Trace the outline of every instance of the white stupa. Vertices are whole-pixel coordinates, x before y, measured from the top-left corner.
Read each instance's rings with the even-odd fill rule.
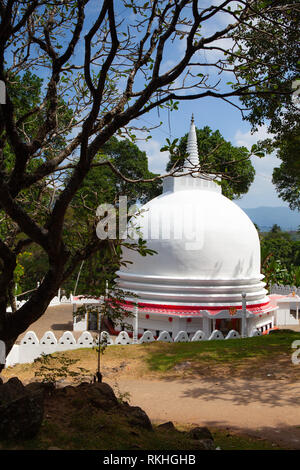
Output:
[[[195,125],[192,118],[187,147],[187,157],[182,170],[164,179],[163,193],[143,206],[139,214],[132,218],[130,224],[138,229],[138,235],[147,240],[147,247],[158,252],[154,255],[144,257],[135,251],[124,248],[123,259],[130,262],[126,267],[122,266],[118,273],[118,286],[130,293],[126,298],[129,310],[133,308],[131,293],[137,296],[139,308],[139,333],[149,329],[157,336],[161,330],[165,329],[174,335],[181,330],[192,332],[202,329],[208,334],[214,329],[223,326],[223,330],[240,329],[239,321],[242,317],[242,293],[246,294],[248,330],[253,329],[260,319],[274,310],[275,306],[270,300],[264,287],[263,276],[260,271],[260,242],[256,228],[247,215],[233,202],[222,195],[221,188],[214,175],[204,175],[199,173],[199,163]]]

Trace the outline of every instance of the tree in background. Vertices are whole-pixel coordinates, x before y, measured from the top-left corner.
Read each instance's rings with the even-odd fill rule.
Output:
[[[295,92],[295,82],[300,79],[299,68],[300,46],[299,38],[300,12],[298,0],[277,0],[276,4],[271,0],[260,1],[269,11],[269,17],[273,21],[265,21],[264,16],[258,17],[255,26],[248,23],[240,24],[238,29],[232,33],[232,37],[236,42],[236,48],[230,59],[235,68],[236,77],[238,82],[245,81],[245,82],[257,80],[264,73],[267,80],[257,81],[256,94],[241,96],[239,101],[246,106],[244,117],[252,124],[254,129],[261,125],[268,120],[268,131],[277,137],[297,128],[299,124],[299,110],[298,103],[294,96],[286,93],[292,85]],[[250,68],[240,64],[249,59],[254,66]],[[232,87],[236,88],[237,84],[232,82]],[[278,27],[273,27],[275,22]]]
[[[276,84],[286,78],[286,67],[292,47],[286,25],[299,17],[299,5],[294,2],[247,0],[240,2],[228,0],[206,6],[196,0],[155,0],[151,2],[102,0],[95,5],[86,0],[53,1],[35,0],[28,2],[0,0],[0,78],[6,85],[6,104],[0,106],[0,207],[6,222],[14,230],[2,230],[0,244],[0,339],[5,341],[7,354],[17,337],[44,313],[58,289],[86,259],[96,252],[111,253],[112,260],[120,258],[121,240],[101,240],[82,223],[78,238],[78,227],[72,224],[72,202],[94,165],[110,168],[128,184],[141,181],[124,175],[105,157],[98,159],[99,152],[114,134],[133,135],[136,128],[148,132],[137,119],[157,107],[170,111],[177,109],[179,100],[199,100],[209,97],[230,102],[236,107],[236,97],[263,97],[265,101],[256,107],[261,119],[270,115],[264,109],[276,112],[283,98],[285,109],[292,95],[292,73],[282,89]],[[38,246],[47,259],[47,267],[40,285],[24,305],[11,315],[7,310],[18,254],[32,245]],[[14,78],[29,71],[44,79],[37,103],[19,115],[14,99]],[[255,54],[242,54],[245,42],[244,30],[247,39],[251,33],[251,46]],[[221,53],[221,59],[212,54],[211,63],[200,58],[210,51]],[[148,252],[142,243],[132,247],[144,254]],[[277,109],[265,105],[276,95]],[[181,43],[182,54],[171,53]],[[233,85],[226,83],[230,69]],[[219,78],[226,78],[220,86],[215,71]],[[227,44],[232,39],[232,44],[223,48],[220,44]],[[168,55],[172,54],[172,62],[168,63]],[[214,23],[214,30],[205,27]],[[32,125],[31,132],[25,130]]]
[[[273,182],[280,197],[287,202],[292,210],[296,209],[300,210],[300,100],[300,39],[299,0],[277,0],[277,7],[270,12],[274,21],[281,23],[283,27],[276,31],[277,39],[273,39],[274,30],[270,23],[266,24],[262,16],[258,21],[254,29],[245,24],[241,25],[239,33],[232,34],[238,39],[244,38],[243,46],[238,47],[231,59],[235,65],[246,57],[254,63],[257,63],[257,68],[253,67],[250,72],[246,67],[240,67],[237,71],[237,78],[241,80],[254,80],[262,73],[266,74],[267,80],[262,83],[257,84],[257,94],[240,97],[240,101],[248,108],[244,115],[252,125],[255,130],[264,123],[267,117],[268,131],[273,137],[259,143],[260,149],[269,154],[275,150],[277,156],[282,162],[279,167],[273,170]],[[291,82],[294,90],[294,96],[284,95],[280,98],[280,93],[272,93],[271,89],[284,92],[289,89]],[[296,15],[289,15],[295,6],[297,10]],[[265,4],[271,6],[272,1],[266,1]],[[282,52],[283,43],[285,50],[283,59]],[[263,92],[268,90],[271,92],[268,96]],[[276,61],[280,56],[282,60]]]
[[[282,235],[283,231],[282,233],[281,227],[277,224],[275,224],[271,227],[270,234],[272,238],[275,235],[273,234],[278,234]]]
[[[255,171],[253,166],[249,158],[249,153],[246,147],[234,147],[231,143],[226,141],[218,130],[213,132],[207,125],[202,129],[196,129],[199,159],[201,172],[219,175],[223,175],[221,182],[222,192],[225,196],[231,199],[236,199],[248,192],[250,186],[254,179]],[[170,159],[165,170],[169,171],[174,168],[182,168],[186,154],[188,134],[180,139],[178,144],[170,155]]]
[[[132,205],[138,202],[144,204],[149,200],[160,194],[162,185],[156,174],[149,171],[148,166],[148,160],[145,152],[141,151],[136,144],[132,143],[129,139],[123,139],[119,140],[113,136],[101,149],[95,157],[94,164],[74,198],[70,206],[80,212],[81,217],[88,217],[88,212],[85,205],[94,215],[98,205],[105,202],[114,203],[118,201],[119,196],[127,196],[128,204]],[[133,184],[123,179],[109,166],[96,165],[104,159],[111,162],[114,167],[123,175],[127,178],[141,181],[137,184]],[[144,181],[149,179],[149,183]]]
[[[144,204],[161,193],[162,182],[154,177],[158,176],[149,171],[146,153],[140,150],[137,145],[126,139],[119,140],[113,136],[103,147],[95,159],[95,165],[88,174],[73,200],[70,206],[73,222],[79,226],[85,225],[91,231],[95,229],[95,215],[97,207],[102,203],[109,203],[118,206],[118,198],[126,195],[129,208],[135,204]],[[88,294],[98,295],[103,293],[107,280],[111,286],[115,277],[115,273],[119,268],[119,264],[110,260],[110,253],[101,251],[94,254],[84,262],[77,287],[77,292]],[[110,166],[97,166],[97,161],[104,158],[109,160],[119,172],[129,178],[142,181],[137,184],[130,183],[121,178]],[[74,291],[77,275],[76,271],[61,285],[67,292]],[[143,180],[150,180],[148,183]]]
[[[161,193],[162,182],[158,179],[154,179],[157,175],[149,171],[146,153],[140,150],[137,145],[126,139],[119,140],[113,136],[103,147],[95,159],[95,165],[91,170],[73,199],[69,210],[73,225],[78,227],[76,237],[82,236],[82,227],[86,227],[89,232],[95,230],[95,215],[97,207],[104,202],[118,206],[118,197],[126,195],[129,208],[135,204],[144,204]],[[112,262],[110,253],[101,251],[95,253],[86,260],[81,270],[77,288],[77,292],[93,295],[103,294],[107,280],[111,286],[116,272],[119,268],[118,262]],[[104,157],[111,162],[117,170],[127,177],[142,181],[134,185],[121,178],[108,166],[97,166],[97,162]],[[77,278],[77,272],[75,272],[60,286],[67,292],[74,292],[74,288]],[[143,180],[150,180],[148,183]]]
[[[274,168],[273,173],[272,180],[280,197],[289,204],[289,207],[293,210],[300,210],[300,133],[300,121],[298,126],[289,132],[287,132],[273,143],[273,148],[278,150],[276,155],[282,162],[278,168]],[[300,114],[300,109],[299,111],[298,121]]]
[[[82,234],[82,226],[88,231],[95,230],[95,215],[97,207],[102,203],[117,204],[119,196],[126,195],[128,203],[131,206],[137,203],[144,204],[161,193],[161,181],[157,179],[148,182],[144,182],[134,185],[123,180],[109,167],[97,166],[97,158],[95,158],[95,165],[85,179],[83,184],[72,201],[66,219],[66,227],[70,235],[78,239]],[[141,151],[137,146],[128,139],[119,140],[113,136],[99,152],[99,160],[105,155],[121,173],[128,177],[143,180],[152,179],[158,176],[148,170],[148,160],[145,152]],[[102,253],[95,253],[85,261],[84,266],[81,271],[77,291],[86,294],[101,295],[104,291],[107,279],[112,282],[119,265],[110,261],[110,255]],[[35,245],[30,258],[24,259],[23,263],[26,270],[27,276],[19,276],[19,294],[34,288],[43,277],[47,266],[47,258],[39,248]],[[77,276],[76,270],[61,286],[67,293],[74,292]],[[58,187],[56,194],[60,192]],[[26,272],[23,267],[22,273]]]
[[[261,247],[261,260],[262,272],[264,275],[268,290],[272,284],[291,285],[300,286],[300,281],[299,275],[300,271],[300,245],[298,241],[293,241],[290,234],[281,230],[280,225],[274,224],[270,231],[260,235]]]
[[[11,281],[7,287],[7,293],[12,310],[16,312],[15,294],[19,294],[36,286],[37,281],[43,278],[48,268],[48,261],[37,245],[31,244],[32,253],[26,251],[27,242],[23,245],[21,241],[22,235],[19,225],[0,207],[0,237],[8,243],[19,242],[21,248],[16,257],[16,264]],[[24,74],[15,74],[9,73],[8,89],[15,112],[16,123],[21,127],[24,134],[28,140],[33,139],[35,135],[35,131],[40,119],[46,120],[46,109],[42,106],[41,115],[38,119],[34,111],[41,100],[43,80],[27,69]],[[28,188],[24,188],[19,194],[17,200],[25,208],[28,215],[41,223],[45,223],[46,218],[50,211],[54,193],[51,177]],[[62,151],[66,144],[64,127],[74,114],[61,99],[58,108],[58,135],[53,137],[50,145],[44,147],[43,152],[39,154],[28,162],[26,169],[27,173],[34,170],[44,161],[55,157],[56,153]],[[15,175],[15,157],[13,149],[8,140],[4,139],[2,153],[2,176],[11,173]],[[28,283],[24,282],[25,265]],[[27,269],[32,263],[32,268]],[[39,254],[32,257],[35,253]]]

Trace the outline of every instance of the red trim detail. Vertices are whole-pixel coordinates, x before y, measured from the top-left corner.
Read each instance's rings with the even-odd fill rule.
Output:
[[[172,322],[173,320],[172,316],[171,318],[170,316],[168,319],[169,322]]]
[[[138,307],[163,309],[166,310],[172,310],[189,311],[189,312],[193,311],[197,314],[199,310],[228,310],[232,308],[242,309],[242,306],[227,306],[229,305],[223,306],[184,306],[172,305],[158,304],[142,303],[138,303]],[[247,305],[247,308],[259,308],[268,304],[269,302],[264,303]],[[124,304],[131,306],[136,305],[132,302],[128,301],[124,301]]]
[[[262,335],[265,335],[270,334],[268,333],[273,330],[277,330],[280,329],[276,326],[273,326],[275,327],[272,327],[262,332]]]
[[[149,313],[148,315],[147,313],[145,316],[146,319],[149,319],[150,317]]]
[[[216,315],[223,310],[227,311],[234,307],[227,306],[178,306],[158,304],[139,303],[138,306],[141,313],[144,310],[154,314],[165,315],[180,316],[184,317],[185,316],[195,317],[202,316],[202,310],[206,311],[212,316]],[[268,310],[275,310],[277,306],[276,301],[271,298],[268,302],[255,305],[247,305],[246,309],[253,314],[258,315],[266,314]],[[123,308],[131,311],[134,305],[137,305],[130,301],[123,301],[122,304]],[[240,305],[233,308],[239,313],[242,309],[242,305]]]

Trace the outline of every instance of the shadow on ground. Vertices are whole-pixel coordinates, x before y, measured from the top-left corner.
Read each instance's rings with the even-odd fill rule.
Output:
[[[300,450],[300,426],[287,426],[284,424],[280,425],[276,428],[272,427],[260,427],[256,430],[252,430],[247,428],[231,426],[230,427],[224,423],[220,422],[212,421],[207,421],[205,424],[212,430],[224,430],[229,438],[235,435],[245,436],[249,436],[256,439],[267,440],[285,449],[294,450]]]

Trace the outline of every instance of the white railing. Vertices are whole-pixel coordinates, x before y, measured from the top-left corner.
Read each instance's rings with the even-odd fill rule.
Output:
[[[56,306],[64,304],[73,304],[94,303],[99,303],[100,300],[101,302],[102,297],[96,298],[92,298],[86,297],[82,295],[74,296],[71,293],[69,297],[63,296],[58,295],[54,297],[53,298],[49,304],[49,307],[54,306]],[[18,301],[17,299],[16,304],[18,309],[19,308],[23,306],[27,301],[27,300]],[[11,312],[11,307],[7,307],[7,311]]]
[[[49,354],[82,348],[90,348],[98,346],[97,339],[93,337],[91,333],[87,331],[83,332],[76,342],[73,333],[67,330],[58,340],[52,331],[45,332],[40,341],[34,331],[28,331],[19,344],[15,344],[6,359],[6,367],[12,366],[19,363],[31,363],[37,358],[44,354]],[[214,330],[208,338],[203,331],[199,329],[196,333],[190,334],[184,331],[180,331],[173,339],[167,331],[162,331],[156,341],[151,331],[145,331],[139,340],[134,341],[127,332],[123,331],[114,339],[106,332],[101,332],[101,342],[105,342],[108,346],[115,345],[123,345],[147,343],[155,341],[170,342],[182,342],[212,340],[236,339],[241,337],[237,331],[231,330],[225,338],[220,330]],[[262,334],[254,328],[250,336],[258,336]]]
[[[287,285],[279,285],[275,284],[271,286],[270,290],[270,294],[276,294],[287,295],[294,292],[295,294],[300,296],[300,287],[293,286]]]

